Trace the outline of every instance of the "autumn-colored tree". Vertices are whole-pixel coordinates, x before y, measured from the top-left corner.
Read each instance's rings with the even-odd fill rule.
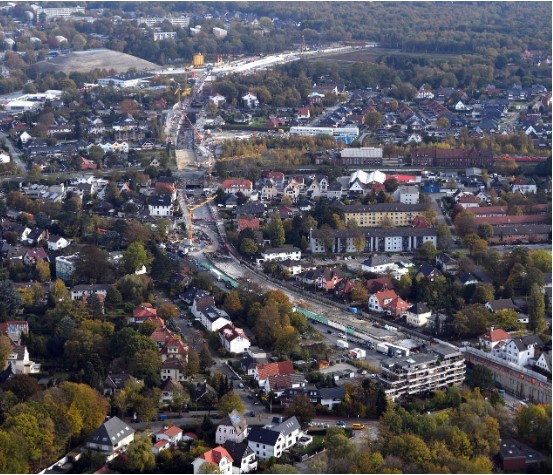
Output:
[[[355,282],[355,283],[351,291],[350,295],[352,302],[366,303],[368,299],[368,291],[366,287],[360,282]]]
[[[310,422],[315,416],[315,409],[313,404],[307,396],[302,394],[297,394],[294,398],[290,404],[286,408],[284,412],[285,417],[290,417],[295,416],[303,427]]]
[[[230,315],[234,315],[240,312],[243,308],[242,304],[240,300],[240,295],[238,291],[234,290],[226,295],[224,303],[224,308]]]
[[[158,307],[157,312],[158,315],[165,320],[178,318],[179,314],[179,309],[173,303],[165,302]]]

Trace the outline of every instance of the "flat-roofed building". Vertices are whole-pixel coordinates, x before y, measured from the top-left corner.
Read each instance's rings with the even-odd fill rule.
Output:
[[[378,377],[379,381],[384,385],[386,395],[393,400],[406,396],[413,395],[445,388],[455,385],[461,385],[465,378],[465,359],[458,348],[443,344],[439,344],[428,348],[428,353],[411,354],[406,357],[393,357],[381,361],[381,372]]]

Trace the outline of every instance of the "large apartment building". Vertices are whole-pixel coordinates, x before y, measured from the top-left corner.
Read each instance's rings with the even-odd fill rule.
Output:
[[[411,152],[411,166],[428,166],[463,169],[463,168],[475,166],[479,167],[488,165],[493,159],[493,155],[491,150],[461,149],[446,149],[424,148],[419,148]]]
[[[310,230],[310,249],[313,254],[331,252],[335,253],[382,252],[408,252],[416,249],[426,242],[432,242],[436,247],[437,243],[437,232],[435,228],[391,227],[382,228],[365,227],[352,229],[333,230],[334,236],[334,243],[331,249],[327,248],[325,244],[325,237],[327,233],[316,230]],[[362,245],[365,247],[361,250],[357,247]]]
[[[427,353],[412,354],[406,357],[393,357],[381,361],[381,373],[378,377],[380,382],[384,385],[386,395],[395,400],[404,396],[419,394],[429,391],[446,388],[453,385],[459,385],[463,383],[465,376],[465,359],[458,348],[442,344],[438,344],[429,348]]]
[[[356,222],[359,227],[379,227],[384,224],[388,224],[394,226],[410,226],[415,218],[421,215],[425,212],[426,208],[424,204],[386,203],[379,203],[370,205],[339,205],[338,207],[344,214],[345,222],[352,220]]]

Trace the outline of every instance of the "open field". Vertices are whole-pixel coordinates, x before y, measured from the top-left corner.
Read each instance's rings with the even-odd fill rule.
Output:
[[[97,69],[101,69],[114,70],[118,73],[127,72],[130,68],[134,68],[138,71],[158,69],[160,66],[131,55],[114,51],[107,49],[93,49],[93,50],[73,52],[67,55],[60,56],[36,63],[40,73],[52,71],[56,72],[62,71],[67,74],[71,72],[85,72]]]

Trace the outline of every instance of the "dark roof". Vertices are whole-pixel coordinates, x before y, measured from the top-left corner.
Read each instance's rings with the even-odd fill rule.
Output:
[[[252,427],[249,433],[248,437],[248,441],[274,446],[276,443],[281,433],[272,429],[267,429],[259,427]]]
[[[170,206],[172,205],[172,201],[171,196],[167,194],[162,194],[164,195],[155,195],[149,198],[149,205],[152,206]]]
[[[345,387],[341,386],[337,387],[331,388],[321,388],[320,387],[319,392],[321,399],[340,399],[344,397],[345,393]]]
[[[294,415],[293,417],[289,418],[273,428],[273,430],[283,433],[284,437],[290,434],[296,430],[301,428],[297,419]]]
[[[424,265],[423,263],[419,269],[419,273],[421,273],[426,277],[427,277],[434,271],[441,275],[441,272],[437,269],[431,265],[425,263]]]
[[[541,453],[518,441],[514,439],[503,439],[500,443],[499,457],[503,460],[517,458],[524,458],[526,464],[542,462],[546,462],[546,457]]]
[[[117,417],[112,417],[96,430],[93,434],[88,437],[87,442],[97,444],[114,446],[129,435],[135,432],[129,425]]]
[[[507,298],[505,299],[500,299],[489,301],[488,303],[490,306],[494,311],[498,310],[507,309],[515,309],[517,308],[515,304],[513,302],[511,298]]]
[[[361,232],[367,237],[379,237],[402,236],[436,236],[437,232],[435,228],[415,228],[407,226],[405,227],[391,227],[387,228],[367,227],[360,227],[352,229],[339,229],[333,230],[334,237],[343,239],[348,238],[353,238],[360,235]],[[312,232],[312,236],[316,238],[323,237],[321,236],[325,233],[315,229]]]
[[[233,460],[233,465],[237,467],[241,467],[242,459],[254,453],[246,441],[238,443],[231,441],[227,441],[221,445],[225,448]]]
[[[519,225],[514,225],[492,226],[494,232],[494,236],[506,237],[511,236],[517,236],[533,234],[551,234],[552,226],[547,224],[517,224]]]
[[[418,315],[432,311],[426,306],[426,304],[422,302],[417,302],[412,306],[408,308],[409,313],[410,312]]]
[[[392,264],[393,262],[390,258],[385,255],[373,255],[366,259],[362,264],[368,267],[372,267],[381,265]]]

